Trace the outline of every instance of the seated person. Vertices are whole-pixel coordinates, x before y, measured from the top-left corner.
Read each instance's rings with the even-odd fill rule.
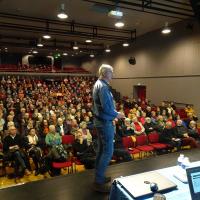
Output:
[[[125,118],[124,123],[122,126],[122,127],[121,131],[123,136],[129,136],[134,135],[134,130],[132,126],[131,125],[131,120],[129,118]]]
[[[26,145],[26,144],[22,137],[18,134],[17,133],[15,126],[10,126],[8,130],[9,131],[9,135],[6,136],[3,141],[3,151],[5,156],[4,157],[5,160],[9,160],[14,161],[20,176],[24,171],[26,175],[30,175],[30,170],[29,172],[30,166],[30,164],[26,155],[23,149]]]
[[[89,129],[87,129],[87,123],[84,121],[83,120],[80,124],[80,128],[79,131],[81,131],[83,136],[83,139],[86,139],[89,146],[92,142],[92,135],[90,133]]]
[[[139,122],[141,122],[143,126],[145,124],[146,112],[142,112],[142,116],[138,118],[139,120]]]
[[[161,131],[160,138],[160,142],[167,144],[168,144],[172,147],[176,147],[178,151],[179,150],[181,149],[181,141],[176,135],[176,131],[175,131],[173,127],[172,129],[172,124],[169,120],[167,123],[166,121],[166,125],[162,132]]]
[[[54,175],[54,171],[52,167],[51,166],[52,162],[56,161],[57,162],[63,162],[67,160],[67,153],[64,148],[62,144],[62,139],[59,133],[57,133],[55,129],[55,125],[50,125],[49,128],[49,132],[46,136],[45,140],[47,147],[48,145],[49,151],[49,152],[47,156],[46,157],[47,170],[50,170],[52,174],[53,175]],[[59,172],[60,174],[60,171]]]
[[[162,115],[158,115],[156,123],[156,129],[159,133],[163,133],[161,132],[163,131],[165,127],[165,123]]]
[[[122,138],[116,131],[114,138],[114,149],[113,156],[117,158],[117,161],[121,162],[124,161],[124,162],[131,161],[132,159],[131,155],[129,153],[124,147],[122,143]]]
[[[191,120],[196,121],[199,119],[194,115],[192,114],[194,113],[187,113],[187,117],[188,118],[184,119],[184,121],[188,129],[189,127],[189,125],[190,121],[193,121]]]
[[[189,132],[187,128],[184,125],[183,127],[182,120],[177,120],[176,124],[177,124],[175,128],[176,133],[177,137],[181,139],[182,146],[183,145],[189,145],[192,147],[190,148],[195,148],[197,147],[197,143],[194,138],[193,138],[189,136]]]
[[[131,124],[134,130],[134,132],[136,135],[140,135],[146,132],[145,131],[145,130],[143,126],[140,122],[139,123],[136,116],[132,118],[132,124]]]
[[[196,122],[192,120],[191,122],[190,120],[189,127],[188,131],[189,131],[188,135],[191,137],[195,138],[196,139],[200,139],[200,135],[198,131]]]
[[[86,169],[89,169],[94,168],[95,164],[95,152],[93,148],[93,146],[88,144],[86,139],[84,139],[84,135],[83,137],[82,131],[78,130],[75,135],[75,140],[72,146],[74,151],[74,155],[80,160],[80,162],[84,164]]]
[[[173,129],[176,125],[175,120],[174,122],[172,114],[169,114],[169,116],[167,120],[165,121],[170,121],[172,123],[172,127]]]
[[[33,160],[33,161],[35,165],[35,175],[38,175],[40,173],[40,169],[39,165],[41,165],[42,153],[42,151],[40,147],[39,146],[39,139],[34,128],[32,128],[29,132],[29,134],[27,136],[27,143],[26,148],[29,155]]]
[[[155,125],[151,120],[151,118],[147,117],[146,120],[145,125],[144,123],[145,133],[148,135],[150,133],[155,131]]]
[[[62,118],[58,118],[56,128],[56,132],[60,134],[61,136],[64,135],[69,134],[69,128],[66,123],[63,123],[63,119]]]

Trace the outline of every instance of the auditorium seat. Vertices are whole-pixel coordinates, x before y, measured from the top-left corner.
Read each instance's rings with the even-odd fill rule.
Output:
[[[148,145],[148,138],[145,134],[141,134],[143,135],[136,136],[136,148],[141,151],[141,156],[143,155],[142,153],[144,153],[144,156],[147,156],[149,152],[150,153],[153,154],[154,148],[153,146]]]
[[[140,150],[136,148],[135,147],[135,142],[134,142],[132,137],[130,136],[124,136],[126,137],[122,137],[122,142],[124,147],[132,156],[133,158],[135,154],[139,154],[139,158],[140,156]]]
[[[159,140],[159,134],[157,132],[153,132],[149,134],[148,133],[148,137],[149,145],[151,146],[156,150],[160,150],[167,149],[168,147],[168,145],[163,143],[160,143]]]

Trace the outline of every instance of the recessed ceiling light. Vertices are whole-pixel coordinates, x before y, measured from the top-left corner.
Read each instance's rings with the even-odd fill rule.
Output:
[[[45,46],[41,43],[37,44],[38,47],[42,47]]]
[[[96,56],[94,54],[90,54],[91,59],[92,58]]]
[[[110,45],[106,45],[105,53],[106,52],[107,53],[111,52],[111,50],[109,46]]]
[[[42,38],[46,39],[50,39],[51,37],[51,36],[47,34],[42,36],[44,37]]]
[[[120,28],[124,27],[125,24],[121,21],[119,21],[115,23],[115,27]]]
[[[163,34],[169,34],[171,31],[172,30],[168,27],[165,27],[162,31]]]
[[[88,39],[84,42],[88,43],[92,43],[92,40],[90,39]]]
[[[125,42],[123,43],[123,47],[128,47],[129,45],[129,43]]]
[[[64,57],[65,56],[69,55],[67,53],[63,53]]]
[[[36,54],[39,52],[35,50],[34,49],[33,53]]]

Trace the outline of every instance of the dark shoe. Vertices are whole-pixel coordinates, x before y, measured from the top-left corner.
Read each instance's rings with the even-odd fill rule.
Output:
[[[111,177],[105,177],[104,183],[108,183],[111,182]]]
[[[105,193],[110,193],[111,187],[111,186],[103,184],[95,183],[93,185],[93,190],[98,192]]]
[[[39,170],[35,170],[35,176],[39,175],[40,173],[40,171]]]

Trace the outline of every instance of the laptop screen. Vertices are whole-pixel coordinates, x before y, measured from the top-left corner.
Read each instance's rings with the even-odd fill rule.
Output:
[[[188,182],[190,190],[192,200],[200,200],[200,165],[199,167],[195,167],[186,169],[188,180]]]

